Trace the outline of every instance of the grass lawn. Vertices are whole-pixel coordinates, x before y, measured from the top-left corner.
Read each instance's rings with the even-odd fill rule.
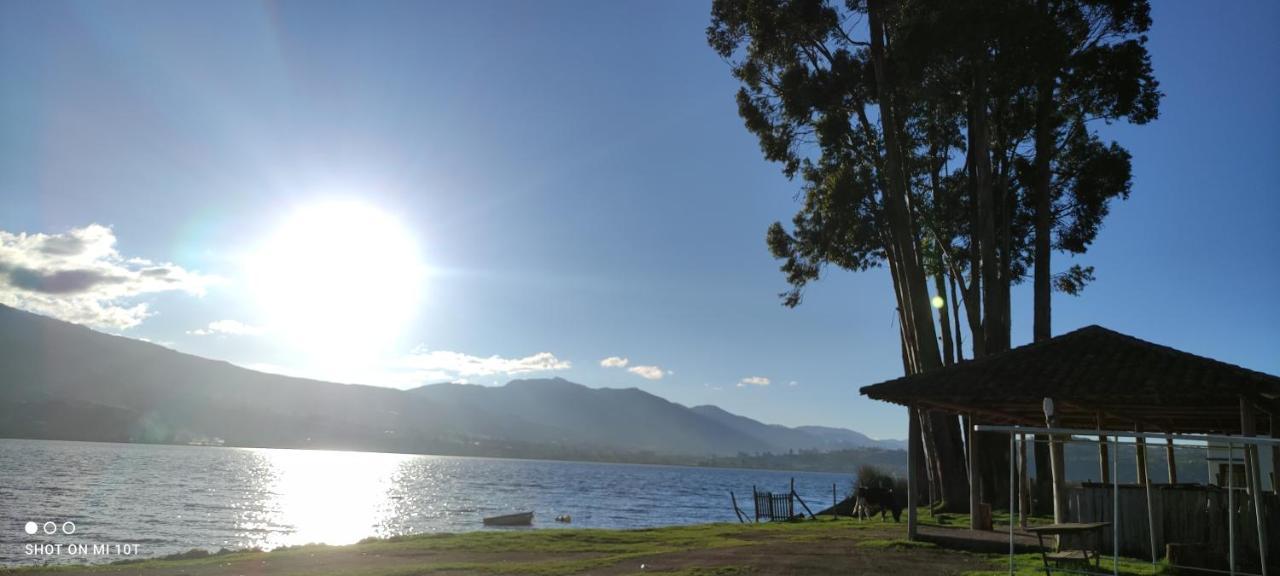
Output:
[[[278,549],[268,552],[238,552],[209,555],[189,554],[180,559],[160,559],[124,564],[0,570],[0,574],[133,574],[179,576],[228,575],[335,575],[404,576],[424,574],[507,574],[541,576],[580,574],[655,574],[694,576],[792,574],[1007,574],[1007,556],[975,554],[943,549],[928,543],[906,541],[904,524],[822,518],[816,521],[755,524],[712,524],[639,530],[519,530],[417,535],[387,539],[373,539],[349,546],[311,545]],[[1036,553],[1015,556],[1018,574],[1041,574],[1040,557]],[[1122,565],[1125,575],[1152,574],[1150,565],[1136,562]]]

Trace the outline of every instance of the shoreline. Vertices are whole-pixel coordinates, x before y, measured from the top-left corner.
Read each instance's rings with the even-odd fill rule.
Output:
[[[0,442],[5,440],[102,444],[128,446],[137,446],[206,449],[257,450],[281,450],[315,452],[348,452],[405,456],[422,456],[491,460],[514,460],[519,461],[642,466],[707,469],[744,470],[801,474],[826,474],[851,475],[855,472],[846,470],[771,468],[672,462],[617,460],[588,460],[568,458],[497,456],[431,453],[414,453],[335,448],[257,446],[223,445],[216,446],[167,443],[123,442],[107,440],[55,439],[47,438],[14,437],[0,437]],[[893,450],[876,448],[865,449],[891,453],[900,451],[905,459],[905,450]],[[715,457],[700,458],[734,458],[729,456]],[[677,459],[683,456],[672,456]],[[688,458],[699,458],[694,455]]]

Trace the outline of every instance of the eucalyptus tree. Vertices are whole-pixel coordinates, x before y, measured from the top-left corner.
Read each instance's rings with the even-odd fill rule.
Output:
[[[733,75],[743,84],[736,99],[747,128],[758,137],[765,158],[781,163],[786,176],[801,179],[804,201],[789,232],[776,222],[766,235],[773,254],[785,260],[782,268],[793,288],[782,295],[787,306],[798,305],[805,284],[818,278],[827,264],[860,271],[887,263],[896,299],[904,368],[909,374],[942,366],[927,285],[916,206],[921,200],[915,185],[917,138],[903,127],[911,123],[908,70],[899,69],[885,42],[892,24],[884,21],[885,12],[878,5],[837,7],[820,1],[716,1],[707,38],[714,49],[731,64]],[[924,415],[929,475],[944,489],[943,500],[957,506],[966,501],[965,466],[956,418],[939,414]]]
[[[841,4],[820,0],[715,0],[707,37],[740,82],[738,111],[768,160],[779,162],[786,177],[798,179],[803,200],[789,227],[773,223],[766,236],[769,249],[778,259],[791,289],[780,295],[787,306],[798,306],[808,283],[818,280],[828,265],[857,272],[886,266],[896,297],[904,370],[910,374],[963,359],[961,320],[968,326],[973,357],[1010,348],[1010,289],[1035,269],[1035,334],[1048,334],[1048,288],[1075,294],[1093,277],[1093,268],[1076,265],[1054,276],[1050,270],[1051,250],[1083,254],[1096,237],[1112,199],[1128,197],[1131,177],[1129,153],[1114,143],[1104,144],[1093,125],[1122,118],[1141,123],[1155,118],[1159,96],[1142,35],[1151,25],[1146,0],[850,0]],[[964,452],[956,419],[930,413],[921,418],[929,476],[943,488],[943,501],[955,509],[965,505]],[[1007,457],[993,444],[980,466],[987,494],[1003,493]],[[936,296],[945,296],[935,325],[928,285],[931,276]]]

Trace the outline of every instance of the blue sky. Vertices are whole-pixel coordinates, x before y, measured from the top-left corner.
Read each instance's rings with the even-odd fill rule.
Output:
[[[0,219],[5,258],[34,265],[42,242],[71,241],[99,248],[84,266],[128,279],[98,293],[23,297],[11,282],[0,285],[0,300],[209,357],[288,373],[403,386],[449,375],[482,384],[553,374],[593,386],[638,387],[687,405],[710,403],[768,422],[851,427],[879,437],[905,436],[904,411],[858,397],[857,387],[901,374],[888,272],[831,273],[792,311],[775,297],[786,286],[762,241],[767,224],[792,216],[796,186],[765,160],[737,116],[729,68],[705,45],[706,3],[620,2],[346,2],[6,2],[0,6]],[[1280,372],[1280,200],[1272,175],[1280,154],[1280,3],[1156,2],[1150,47],[1165,99],[1154,125],[1105,129],[1134,153],[1133,198],[1116,206],[1093,250],[1079,261],[1096,266],[1098,280],[1079,298],[1055,296],[1055,333],[1095,323],[1147,339],[1275,374]],[[253,260],[257,254],[289,252],[311,241],[349,248],[302,271]],[[1024,287],[1014,294],[1014,343],[1030,338],[1030,294]],[[365,210],[354,227],[320,225]],[[265,290],[251,272],[265,269],[277,288]],[[364,350],[357,360],[336,358],[344,345]],[[629,359],[626,367],[600,366],[609,356]],[[345,334],[343,322],[355,322],[369,334]]]

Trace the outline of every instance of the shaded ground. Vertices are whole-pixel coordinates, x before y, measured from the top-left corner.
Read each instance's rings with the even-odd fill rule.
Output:
[[[905,524],[824,519],[804,522],[749,525],[713,524],[645,530],[555,530],[419,535],[338,547],[314,545],[263,552],[240,552],[177,560],[161,560],[90,567],[1,570],[0,574],[137,574],[157,576],[351,574],[393,576],[428,574],[512,574],[546,576],[577,574],[676,574],[688,576],[798,574],[911,574],[928,575],[1007,573],[1008,556],[949,550],[930,543],[904,541]],[[1039,574],[1039,555],[1026,554],[1015,557],[1019,574]]]

